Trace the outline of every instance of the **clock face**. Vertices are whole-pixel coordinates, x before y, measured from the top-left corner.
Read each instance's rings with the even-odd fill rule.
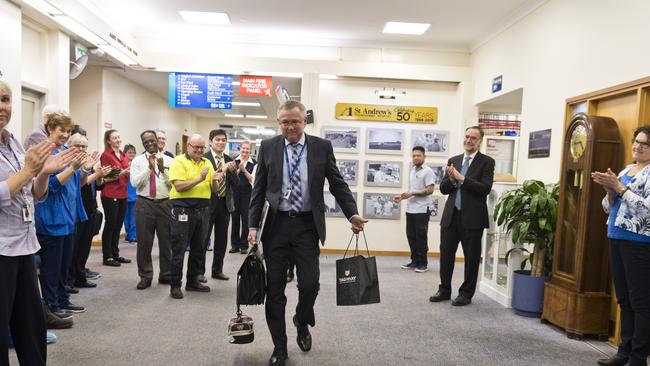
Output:
[[[587,143],[587,130],[584,124],[578,124],[573,130],[570,137],[570,152],[574,160],[578,160],[584,153]]]

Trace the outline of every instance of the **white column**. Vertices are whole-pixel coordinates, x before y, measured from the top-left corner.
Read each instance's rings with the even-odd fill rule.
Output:
[[[320,73],[304,73],[302,78],[301,91],[301,102],[305,105],[308,110],[312,109],[314,113],[314,124],[307,126],[307,134],[318,135],[318,124],[319,108],[318,101],[319,103]]]
[[[69,89],[70,41],[68,36],[57,30],[51,30],[47,36],[47,68],[46,72],[47,76],[47,83],[48,93],[45,99],[45,104],[56,104],[69,110]]]

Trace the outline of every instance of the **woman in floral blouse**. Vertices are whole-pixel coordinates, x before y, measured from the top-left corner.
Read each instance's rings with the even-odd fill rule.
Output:
[[[617,298],[620,305],[621,325],[621,343],[615,356],[611,358],[598,360],[599,365],[643,365],[647,365],[647,358],[650,352],[650,139],[650,124],[635,129],[632,144],[632,155],[634,163],[623,169],[617,176],[609,169],[605,172],[592,172],[593,181],[602,185],[607,194],[603,201],[604,211],[609,214],[608,223],[608,236],[610,240],[610,264]]]

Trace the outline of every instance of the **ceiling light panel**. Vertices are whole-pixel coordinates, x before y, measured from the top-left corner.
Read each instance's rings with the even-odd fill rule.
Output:
[[[382,32],[386,34],[395,34],[418,35],[422,35],[431,25],[427,23],[416,23],[398,22],[394,22],[390,21],[386,23]]]
[[[261,103],[257,102],[243,102],[233,101],[232,104],[234,106],[243,106],[256,107],[260,107],[261,105]]]
[[[231,23],[228,14],[224,13],[211,12],[189,11],[182,10],[178,12],[184,20],[188,23],[197,24],[220,25],[231,25]]]

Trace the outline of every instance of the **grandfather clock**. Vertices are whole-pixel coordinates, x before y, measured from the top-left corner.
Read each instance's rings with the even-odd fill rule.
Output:
[[[552,273],[551,278],[545,285],[542,319],[565,329],[569,338],[579,338],[588,334],[606,337],[608,333],[611,301],[608,291],[610,281],[608,259],[608,244],[606,223],[607,217],[602,208],[601,201],[605,194],[604,188],[592,181],[590,173],[594,171],[606,171],[608,167],[616,172],[620,165],[619,158],[621,145],[617,124],[612,118],[586,115],[582,112],[573,117],[567,131],[564,143],[560,189]]]

